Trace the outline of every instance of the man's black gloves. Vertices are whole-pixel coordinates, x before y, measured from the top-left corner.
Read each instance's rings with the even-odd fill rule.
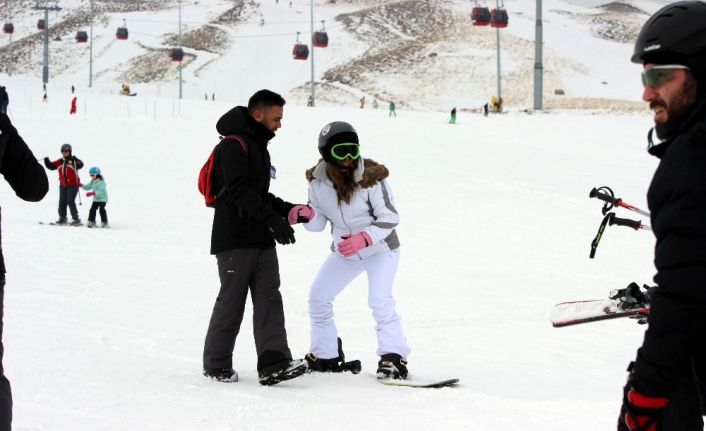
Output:
[[[283,245],[295,243],[294,229],[289,225],[288,221],[283,218],[279,216],[273,216],[268,219],[268,225],[276,242]]]

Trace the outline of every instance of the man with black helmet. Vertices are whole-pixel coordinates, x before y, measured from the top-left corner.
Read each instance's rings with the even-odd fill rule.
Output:
[[[239,106],[230,110],[217,121],[216,130],[224,137],[214,150],[213,190],[223,190],[222,195],[216,200],[211,239],[211,254],[216,255],[221,286],[213,309],[206,336],[203,354],[203,375],[221,382],[236,382],[239,374],[233,369],[233,351],[242,320],[249,289],[253,305],[253,328],[258,359],[257,368],[261,385],[271,385],[300,376],[308,369],[304,360],[293,360],[288,345],[280,287],[279,268],[275,242],[283,245],[295,243],[294,230],[290,225],[299,222],[298,210],[303,207],[287,202],[269,192],[270,180],[276,177],[267,146],[281,125],[285,100],[278,94],[268,90],[260,90],[251,97],[247,107]]]
[[[66,143],[59,148],[63,156],[59,159],[52,161],[47,157],[44,158],[44,163],[47,169],[52,170],[58,170],[60,184],[59,193],[60,193],[58,210],[59,219],[54,223],[58,225],[67,225],[67,205],[69,209],[72,217],[71,226],[81,226],[81,222],[75,202],[76,196],[78,195],[80,182],[78,171],[83,167],[83,162],[72,154],[72,148],[70,144]]]
[[[632,61],[643,65],[642,80],[644,86],[643,99],[654,113],[655,132],[661,142],[655,144],[650,135],[648,152],[660,159],[647,194],[652,226],[656,239],[654,260],[657,271],[654,279],[658,286],[652,298],[648,329],[635,361],[630,367],[617,430],[686,431],[703,430],[702,405],[706,358],[706,1],[679,1],[671,4],[656,12],[644,25],[637,39]]]

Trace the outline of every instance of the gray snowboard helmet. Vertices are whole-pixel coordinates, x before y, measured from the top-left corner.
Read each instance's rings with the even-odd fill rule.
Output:
[[[62,153],[66,151],[71,152],[72,152],[72,148],[70,144],[66,143],[62,145],[60,150]]]
[[[352,143],[359,144],[359,141],[357,133],[353,126],[346,122],[339,121],[335,121],[324,126],[319,134],[318,143],[318,149],[323,159],[328,162],[332,160],[330,153],[330,148],[339,143]]]

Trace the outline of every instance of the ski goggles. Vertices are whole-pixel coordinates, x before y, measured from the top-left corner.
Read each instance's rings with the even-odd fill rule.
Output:
[[[340,143],[333,146],[330,151],[331,156],[335,159],[341,161],[349,158],[353,160],[357,160],[360,155],[359,145],[354,143]]]
[[[688,66],[672,64],[673,65],[656,65],[642,72],[641,75],[643,87],[649,86],[653,88],[657,88],[674,78],[674,70],[689,70]]]

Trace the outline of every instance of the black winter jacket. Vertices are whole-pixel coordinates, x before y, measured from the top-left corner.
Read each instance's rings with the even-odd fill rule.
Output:
[[[5,114],[0,114],[0,172],[15,192],[17,196],[24,200],[34,202],[39,201],[47,194],[49,186],[46,173],[33,154]],[[0,275],[4,276],[5,271],[4,259],[0,245]]]
[[[225,186],[225,193],[216,201],[211,238],[211,254],[238,248],[270,248],[276,246],[269,227],[278,218],[285,218],[293,205],[269,193],[271,164],[267,144],[276,135],[251,117],[245,107],[236,107],[222,116],[217,123],[216,128],[220,135],[239,135],[247,142],[247,153],[236,140],[225,139],[216,146],[214,156],[213,189],[218,190]]]
[[[650,186],[647,195],[652,227],[656,240],[654,261],[657,271],[654,280],[659,285],[652,299],[648,328],[634,368],[635,375],[642,384],[641,390],[649,394],[669,396],[679,379],[692,374],[692,364],[701,378],[706,377],[703,373],[706,367],[706,106],[703,102],[693,118],[675,137],[652,148],[650,152],[661,159]]]

